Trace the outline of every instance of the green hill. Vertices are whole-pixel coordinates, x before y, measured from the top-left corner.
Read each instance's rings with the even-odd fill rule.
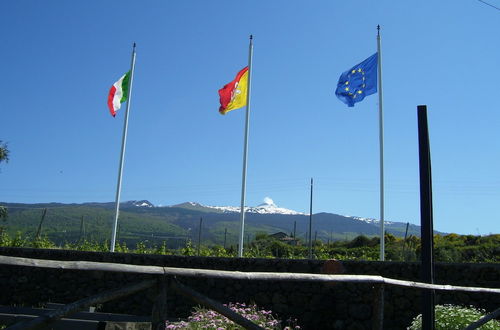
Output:
[[[170,207],[153,207],[148,201],[132,201],[121,204],[117,235],[118,240],[133,246],[139,241],[146,241],[152,244],[158,244],[166,240],[168,247],[174,248],[184,245],[187,239],[198,241],[200,218],[202,218],[202,240],[204,244],[233,245],[237,243],[239,230],[240,216],[238,212],[225,212],[193,203],[185,203]],[[9,216],[3,227],[11,236],[18,232],[33,238],[39,227],[44,210],[47,210],[41,229],[42,233],[57,244],[72,243],[84,238],[90,240],[101,241],[110,240],[114,214],[114,203],[62,204],[58,203],[36,204],[0,203],[8,208]],[[350,240],[359,235],[370,237],[379,236],[379,227],[377,223],[329,213],[313,214],[313,237],[323,241]],[[245,239],[252,239],[259,233],[270,234],[280,232],[292,234],[295,227],[297,237],[305,240],[308,235],[309,216],[300,214],[263,214],[247,212],[245,226]],[[385,227],[387,232],[400,237],[405,235],[406,223],[388,222]],[[412,224],[409,228],[408,235],[420,236],[420,227]]]

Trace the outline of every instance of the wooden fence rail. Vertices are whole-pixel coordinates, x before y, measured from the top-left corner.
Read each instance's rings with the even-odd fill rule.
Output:
[[[420,289],[454,291],[461,291],[481,293],[493,293],[500,294],[500,288],[469,287],[433,284],[393,279],[374,275],[341,275],[298,273],[246,272],[203,269],[198,269],[124,264],[82,261],[66,261],[0,256],[0,264],[8,265],[71,270],[87,270],[143,274],[160,275],[158,279],[146,281],[123,288],[113,290],[69,304],[60,309],[33,320],[19,323],[8,328],[13,330],[20,329],[35,329],[76,311],[93,303],[107,301],[125,296],[140,291],[157,284],[159,291],[158,298],[153,309],[152,326],[153,330],[165,328],[166,315],[167,287],[171,288],[176,291],[207,307],[215,310],[247,329],[262,329],[255,324],[235,313],[225,306],[183,285],[175,280],[170,281],[170,285],[167,284],[169,278],[177,276],[183,277],[211,278],[241,280],[302,281],[325,282],[346,282],[371,283],[375,285],[373,329],[383,329],[383,317],[384,285],[392,285]],[[498,310],[475,323],[471,324],[467,329],[474,329],[498,315]]]
[[[375,275],[336,275],[301,273],[282,273],[260,272],[247,272],[201,269],[182,268],[153,266],[146,266],[126,264],[109,263],[82,261],[66,261],[38,259],[4,256],[0,256],[0,264],[19,266],[25,266],[73,270],[86,270],[119,272],[143,274],[166,275],[177,276],[227,279],[242,280],[273,280],[296,281],[339,282],[350,282],[382,284],[423,289],[429,289],[451,291],[458,291],[500,294],[500,288],[494,288],[472,287],[432,284],[418,282],[393,279]]]

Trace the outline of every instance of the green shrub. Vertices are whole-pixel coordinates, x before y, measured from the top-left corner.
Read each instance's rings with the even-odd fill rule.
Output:
[[[364,235],[360,235],[356,237],[348,244],[349,249],[350,248],[355,248],[360,247],[371,246],[373,243],[373,241],[369,238]]]
[[[463,329],[478,320],[485,315],[485,311],[472,307],[467,307],[451,305],[436,305],[435,310],[435,330],[444,330]],[[500,321],[492,320],[477,329],[485,330],[500,330]],[[408,330],[416,330],[422,328],[422,315],[418,315],[412,322]]]
[[[2,229],[2,232],[0,234],[0,246],[4,247],[8,246],[12,246],[12,240],[8,234],[4,231]]]
[[[115,247],[115,251],[118,252],[125,253],[129,253],[129,250],[125,242],[119,243],[121,242],[116,242]]]
[[[134,253],[143,254],[149,253],[148,252],[148,250],[144,242],[143,241],[139,241],[141,242],[136,243],[136,247]]]
[[[196,255],[196,251],[192,244],[191,240],[187,240],[187,241],[184,248],[181,248],[181,255],[188,256],[194,256]]]
[[[47,248],[54,248],[55,246],[55,244],[46,236],[38,236],[40,237],[35,237],[35,238],[31,243],[32,247],[35,248],[42,248],[40,249]]]
[[[479,262],[500,263],[500,234],[485,236],[479,236],[450,234],[445,236],[435,235],[435,262]],[[83,251],[109,252],[110,244],[108,240],[102,241],[98,238],[93,237],[75,240],[76,236],[69,235],[66,241],[58,241],[53,234],[43,235],[37,239],[33,238],[32,233],[10,232],[4,226],[0,226],[0,246],[46,248],[60,248]],[[227,257],[236,257],[238,253],[235,245],[231,245],[226,248],[207,242],[199,247],[190,240],[182,247],[168,249],[165,240],[160,244],[146,240],[140,242],[129,237],[115,243],[115,251],[126,253],[142,253],[168,255]],[[350,241],[337,241],[325,244],[314,241],[313,252],[313,259],[361,260],[370,261],[379,260],[379,239],[375,237],[369,238],[362,235]],[[275,258],[304,259],[309,257],[308,245],[300,242],[296,245],[290,245],[259,232],[257,239],[245,245],[243,256],[247,258]],[[412,234],[404,241],[386,233],[387,242],[385,250],[385,257],[387,261],[419,261],[421,252],[420,239]]]
[[[154,254],[167,255],[169,251],[168,250],[166,245],[166,241],[163,241],[161,245],[156,246],[154,250]],[[126,248],[126,245],[125,246]]]
[[[15,236],[14,238],[11,242],[11,246],[16,247],[25,247],[29,246],[28,241],[25,237],[23,237],[21,232],[19,231],[17,231]]]

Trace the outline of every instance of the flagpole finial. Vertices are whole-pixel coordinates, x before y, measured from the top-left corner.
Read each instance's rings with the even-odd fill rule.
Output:
[[[134,50],[136,47],[136,43],[134,41],[133,46]]]
[[[380,25],[377,25],[377,30],[379,36],[380,34]]]
[[[252,40],[253,39],[253,35],[250,35],[249,39]]]

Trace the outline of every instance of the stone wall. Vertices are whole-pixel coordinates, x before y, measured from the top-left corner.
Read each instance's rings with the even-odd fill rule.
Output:
[[[254,302],[261,307],[273,310],[282,319],[293,317],[298,319],[298,323],[305,329],[371,329],[375,290],[370,284],[336,283],[322,284],[307,282],[244,281],[186,278],[178,278],[179,281],[220,302]],[[120,287],[152,276],[92,271],[75,271],[5,266],[0,267],[0,304],[38,306],[47,302],[68,303],[101,292],[106,289]],[[78,260],[193,268],[247,271],[282,272],[321,273],[325,265],[325,260],[249,259],[171,256],[33,249],[9,248],[0,248],[0,255],[59,260]],[[443,284],[500,288],[500,264],[440,264],[435,269],[436,283]],[[386,286],[384,308],[384,329],[405,329],[415,315],[420,314],[420,290]],[[367,262],[345,261],[342,265],[346,274],[379,275],[390,278],[419,281],[419,264],[394,262]],[[473,294],[462,292],[446,292],[436,291],[436,302],[440,304],[452,304],[473,305],[492,311],[500,306],[500,294]],[[152,289],[145,292],[100,306],[102,311],[145,315],[150,314],[156,290]],[[174,317],[186,317],[193,305],[190,301],[169,292],[168,301],[168,315]]]

